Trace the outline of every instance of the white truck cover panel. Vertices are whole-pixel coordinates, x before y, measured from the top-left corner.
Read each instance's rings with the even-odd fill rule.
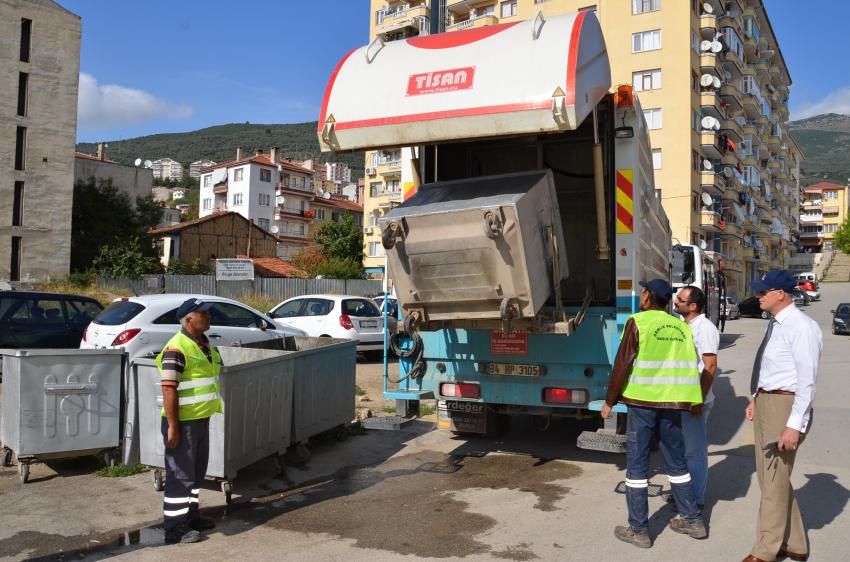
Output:
[[[448,140],[557,131],[575,129],[609,90],[611,83],[609,64],[604,40],[597,18],[590,11],[504,24],[382,43],[378,40],[371,45],[353,50],[340,61],[327,86],[318,122],[318,135],[322,151],[344,151],[427,144]]]

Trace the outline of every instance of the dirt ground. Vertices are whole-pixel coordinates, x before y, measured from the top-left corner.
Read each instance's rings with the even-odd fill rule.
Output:
[[[383,361],[370,361],[358,354],[356,377],[356,385],[366,393],[355,397],[356,406],[358,410],[369,409],[374,416],[391,415],[395,412],[395,400],[383,398]],[[430,412],[436,408],[436,400],[422,401],[421,407],[426,414],[423,419],[435,422],[436,416]],[[391,380],[397,380],[399,375],[399,364],[397,359],[391,359],[388,364],[388,372]],[[396,386],[390,383],[390,387]]]

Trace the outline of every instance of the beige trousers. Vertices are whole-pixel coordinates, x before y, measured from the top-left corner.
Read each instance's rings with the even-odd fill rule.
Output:
[[[802,518],[790,479],[797,450],[778,451],[773,445],[765,451],[765,444],[776,442],[786,425],[794,399],[794,395],[767,394],[761,393],[756,397],[754,421],[756,470],[761,491],[761,499],[757,523],[756,540],[751,552],[753,556],[768,561],[774,561],[780,548],[799,554],[807,554],[808,548]],[[805,434],[801,434],[798,448],[802,444]]]

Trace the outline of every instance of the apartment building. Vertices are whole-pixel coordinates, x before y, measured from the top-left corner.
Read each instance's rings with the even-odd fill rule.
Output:
[[[594,5],[586,0],[435,0],[429,2],[372,0],[370,36],[389,41],[427,33],[448,32],[531,19],[540,11],[546,16],[589,10],[598,16],[606,39],[613,84],[632,84],[639,96],[650,131],[656,183],[676,239],[684,243],[704,243],[724,269],[730,294],[744,297],[749,281],[773,267],[782,267],[793,250],[799,231],[799,172],[802,155],[787,132],[789,86],[792,82],[762,0],[598,0]],[[365,201],[367,270],[377,276],[382,274],[383,250],[375,227],[377,217],[396,202],[385,193],[395,193],[401,175],[377,164],[386,160],[386,154],[368,151]]]
[[[250,157],[243,156],[241,148],[237,148],[236,159],[200,169],[200,200],[199,219],[214,213],[231,211],[238,213],[264,230],[276,234],[278,241],[278,257],[287,258],[308,245],[309,235],[309,226],[313,219],[310,203],[314,200],[313,183],[314,171],[292,162],[281,158],[277,147],[272,147],[267,156],[258,150]]]
[[[0,73],[4,78],[4,86],[0,90],[0,280],[25,281],[68,275],[70,266],[71,229],[80,51],[81,19],[55,2],[47,0],[1,0],[0,5]]]
[[[202,168],[208,168],[216,165],[217,163],[211,160],[207,159],[201,159],[190,163],[189,170],[189,176],[194,179],[198,179]]]
[[[152,164],[153,177],[156,179],[169,179],[175,181],[182,180],[184,172],[183,165],[168,157],[159,159],[153,161]]]
[[[834,236],[839,227],[848,218],[848,192],[850,188],[846,185],[842,185],[826,182],[822,182],[805,187],[803,191],[803,198],[800,208],[800,249],[805,252],[812,252],[833,251],[835,247]]]

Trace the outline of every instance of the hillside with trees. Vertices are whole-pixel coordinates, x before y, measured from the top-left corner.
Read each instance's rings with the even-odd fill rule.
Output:
[[[787,123],[790,133],[804,154],[801,182],[804,185],[825,181],[843,184],[850,178],[850,116],[831,113]]]

